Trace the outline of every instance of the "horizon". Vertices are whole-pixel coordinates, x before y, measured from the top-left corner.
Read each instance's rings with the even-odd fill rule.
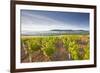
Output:
[[[89,33],[89,31],[87,30],[60,30],[56,29],[58,30],[54,30],[42,31],[33,31],[23,32],[20,34],[25,35],[42,35],[40,34],[44,35],[42,34],[46,35],[54,33],[55,34],[59,33],[60,34],[65,34],[65,33],[69,34],[67,33],[71,34],[71,33],[75,34],[79,34],[81,31],[81,35],[83,33]],[[76,31],[77,31],[77,32],[76,33]]]
[[[35,32],[45,32],[54,31],[58,30],[56,31],[88,31],[89,33],[89,30],[78,30],[66,29],[68,30],[64,29],[63,30],[61,29],[52,29],[52,30],[40,31],[31,31],[23,32],[20,34],[26,33],[30,32],[28,33],[32,32],[30,33]]]

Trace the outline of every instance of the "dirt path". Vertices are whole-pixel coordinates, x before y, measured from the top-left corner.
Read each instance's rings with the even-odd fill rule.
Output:
[[[53,55],[52,60],[57,61],[70,60],[71,60],[71,58],[70,54],[66,49],[64,46],[62,41],[60,40],[58,40],[56,44],[55,45],[55,46],[57,49],[55,53]]]

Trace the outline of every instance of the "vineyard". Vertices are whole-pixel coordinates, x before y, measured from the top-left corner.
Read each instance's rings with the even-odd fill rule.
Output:
[[[90,56],[89,57],[90,53],[90,49],[89,51],[90,46],[88,45],[90,45],[89,40],[89,35],[61,35],[57,36],[21,36],[21,62],[25,63],[26,62],[41,62],[56,61],[62,61],[77,60],[88,60]]]

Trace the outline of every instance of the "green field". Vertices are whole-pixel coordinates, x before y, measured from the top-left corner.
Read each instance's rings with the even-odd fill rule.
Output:
[[[21,36],[21,62],[41,62],[56,61],[62,61],[77,60],[88,60],[90,57],[90,49],[89,51],[90,46],[89,39],[89,35],[61,35],[57,36]]]

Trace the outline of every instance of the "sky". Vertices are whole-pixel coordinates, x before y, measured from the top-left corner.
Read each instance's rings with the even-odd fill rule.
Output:
[[[25,32],[40,31],[46,31],[55,29],[66,30],[89,30],[89,13],[84,13],[80,12],[82,13],[76,12],[69,12],[53,11],[47,11],[31,10],[21,10],[21,17],[20,15],[21,19],[21,32]]]

